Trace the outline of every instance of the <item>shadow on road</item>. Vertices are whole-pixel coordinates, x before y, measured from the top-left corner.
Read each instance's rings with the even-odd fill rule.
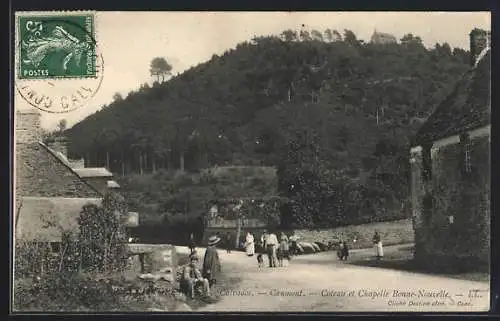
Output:
[[[431,261],[424,265],[417,262],[413,259],[413,254],[414,248],[413,244],[405,244],[401,245],[388,246],[384,248],[384,257],[378,261],[375,257],[372,249],[361,249],[351,251],[348,261],[339,261],[335,252],[326,252],[296,257],[295,262],[299,264],[319,264],[336,266],[343,265],[352,265],[366,267],[396,270],[414,273],[419,273],[465,280],[485,282],[489,282],[490,278],[490,274],[487,267],[481,267],[473,262],[464,262],[452,264],[437,264]]]
[[[389,269],[442,276],[466,280],[476,281],[489,282],[490,278],[490,274],[488,268],[474,263],[473,261],[449,262],[444,261],[440,263],[430,261],[423,264],[415,261],[413,257],[414,248],[411,244],[406,246],[392,247],[388,247],[383,258],[378,260],[373,256],[363,257],[359,255],[355,256],[346,263],[358,266],[360,266]]]

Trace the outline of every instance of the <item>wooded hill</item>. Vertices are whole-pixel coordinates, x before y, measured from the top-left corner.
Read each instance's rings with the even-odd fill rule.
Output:
[[[182,169],[194,171],[217,165],[269,165],[277,167],[282,191],[290,190],[290,176],[300,168],[321,169],[323,174],[344,178],[368,189],[380,185],[400,203],[406,196],[408,184],[408,143],[416,130],[450,91],[457,80],[468,68],[468,52],[458,48],[452,49],[445,42],[430,49],[424,48],[421,38],[408,34],[396,44],[374,44],[361,42],[350,30],[345,30],[343,37],[327,37],[328,32],[297,35],[289,29],[278,36],[257,37],[182,73],[162,83],[156,83],[151,87],[144,85],[123,99],[119,98],[68,130],[70,156],[84,156],[88,166],[107,166],[118,175],[153,172],[159,169]]]

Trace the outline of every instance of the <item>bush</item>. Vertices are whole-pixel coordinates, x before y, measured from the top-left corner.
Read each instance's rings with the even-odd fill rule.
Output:
[[[124,224],[127,212],[121,199],[117,195],[109,194],[104,197],[102,206],[85,205],[82,209],[78,222],[80,229],[80,235],[76,237],[68,231],[61,231],[61,240],[58,253],[52,251],[49,243],[23,242],[16,242],[15,255],[15,275],[14,306],[16,310],[72,311],[91,310],[103,311],[119,304],[119,298],[109,284],[96,281],[90,276],[80,272],[108,272],[120,270],[126,267],[126,235],[124,229]]]
[[[72,273],[56,273],[30,279],[20,279],[15,281],[14,302],[14,309],[23,311],[36,310],[43,308],[44,311],[77,311],[81,310],[108,311],[112,307],[119,305],[119,297],[113,290],[110,284],[96,281],[92,277],[80,274]]]
[[[123,202],[116,196],[112,194],[107,194],[103,199],[102,206],[88,205],[84,206],[78,221],[80,228],[79,243],[81,263],[81,267],[86,270],[108,271],[119,270],[123,269],[126,264],[126,247],[127,239],[124,226],[127,212]]]

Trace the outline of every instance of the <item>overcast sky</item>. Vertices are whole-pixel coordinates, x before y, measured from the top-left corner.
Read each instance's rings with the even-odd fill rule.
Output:
[[[475,27],[490,30],[490,12],[467,12],[405,12],[302,12],[298,13],[276,12],[199,12],[98,12],[96,19],[97,38],[104,60],[104,79],[100,90],[91,102],[77,110],[67,114],[57,115],[42,113],[42,125],[52,130],[60,119],[65,118],[71,126],[111,101],[114,93],[118,92],[125,96],[132,90],[137,89],[142,83],[152,81],[149,72],[149,63],[153,57],[164,57],[172,64],[174,73],[181,72],[190,67],[210,59],[213,54],[219,54],[243,41],[249,40],[255,35],[266,35],[277,34],[286,29],[299,29],[304,25],[306,30],[315,29],[322,31],[328,28],[340,30],[350,29],[361,39],[368,41],[374,30],[394,34],[398,39],[408,32],[421,37],[427,47],[432,47],[437,42],[447,42],[453,47],[469,48],[468,34]],[[17,108],[23,108],[24,103],[18,103]]]

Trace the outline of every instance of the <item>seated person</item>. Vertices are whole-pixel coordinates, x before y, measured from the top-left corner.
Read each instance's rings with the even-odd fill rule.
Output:
[[[202,277],[200,270],[196,266],[198,262],[198,258],[195,254],[190,256],[190,264],[185,266],[181,277],[180,284],[181,290],[189,297],[194,298],[195,294],[195,290],[200,286],[202,287],[203,295],[209,298],[210,294],[210,290],[209,283],[208,279]]]

